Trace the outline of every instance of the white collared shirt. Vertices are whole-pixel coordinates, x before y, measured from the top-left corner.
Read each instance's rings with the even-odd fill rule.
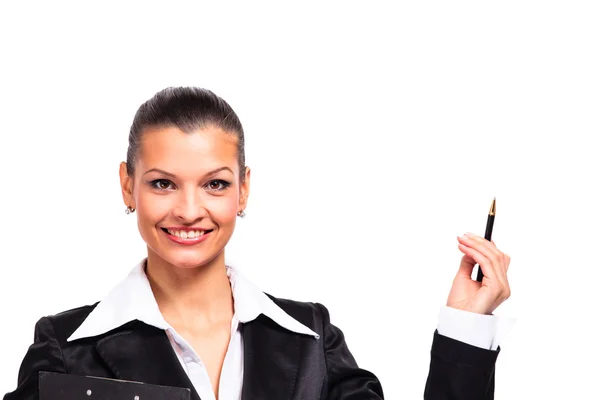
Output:
[[[132,270],[125,280],[117,286],[99,303],[67,341],[100,335],[136,319],[165,331],[180,362],[202,400],[216,400],[206,368],[200,358],[193,349],[162,316],[146,275],[144,259]],[[244,374],[243,341],[239,325],[253,320],[263,314],[285,329],[300,334],[309,335],[319,339],[319,335],[289,315],[237,270],[228,266],[227,273],[230,280],[234,302],[234,314],[231,324],[231,337],[223,364],[219,385],[219,399],[224,400],[240,400]],[[438,333],[475,346],[493,350],[498,347],[499,338],[498,331],[500,326],[493,317],[443,307],[440,312]]]
[[[166,322],[160,311],[145,272],[145,260],[142,260],[130,273],[124,281],[117,286],[101,301],[80,326],[67,340],[70,341],[86,337],[100,335],[136,319],[165,331],[180,362],[202,400],[214,400],[215,398],[207,371],[201,359],[183,337],[178,334],[172,326]],[[287,314],[259,289],[248,280],[238,271],[231,267],[227,267],[227,274],[230,280],[234,302],[234,315],[231,322],[231,336],[226,355],[223,363],[219,385],[219,398],[225,400],[240,400],[243,380],[243,344],[239,324],[249,322],[263,314],[267,316],[282,327],[293,332],[313,336],[318,339],[319,335]]]

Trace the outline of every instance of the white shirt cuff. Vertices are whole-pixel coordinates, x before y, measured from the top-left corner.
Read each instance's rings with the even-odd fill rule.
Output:
[[[445,306],[440,309],[440,311],[437,330],[439,334],[465,343],[474,346],[493,351],[497,350],[501,341],[516,322],[517,319],[493,315],[486,315],[474,313]]]

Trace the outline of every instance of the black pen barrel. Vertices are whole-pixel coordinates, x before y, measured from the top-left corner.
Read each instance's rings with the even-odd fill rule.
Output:
[[[489,214],[488,216],[486,228],[484,237],[486,240],[491,241],[492,235],[493,226],[495,217],[495,214]],[[478,282],[482,282],[483,276],[482,270],[480,266],[478,264],[477,280]]]
[[[495,215],[488,215],[488,218],[486,227],[485,234],[484,238],[489,241],[491,241],[492,236],[492,232],[494,223]]]

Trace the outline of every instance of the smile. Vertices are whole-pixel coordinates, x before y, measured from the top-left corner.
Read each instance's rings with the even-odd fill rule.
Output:
[[[199,243],[205,240],[213,230],[204,230],[176,229],[160,228],[166,235],[169,239],[177,243],[182,244],[191,245]]]
[[[207,231],[201,230],[190,231],[178,230],[174,230],[166,229],[167,232],[172,235],[183,239],[194,238],[204,235]]]

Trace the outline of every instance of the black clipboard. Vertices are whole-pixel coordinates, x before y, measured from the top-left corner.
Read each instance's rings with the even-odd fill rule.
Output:
[[[191,391],[187,388],[165,386],[129,381],[87,376],[83,376],[41,371],[39,375],[39,386],[40,400],[190,400]]]

